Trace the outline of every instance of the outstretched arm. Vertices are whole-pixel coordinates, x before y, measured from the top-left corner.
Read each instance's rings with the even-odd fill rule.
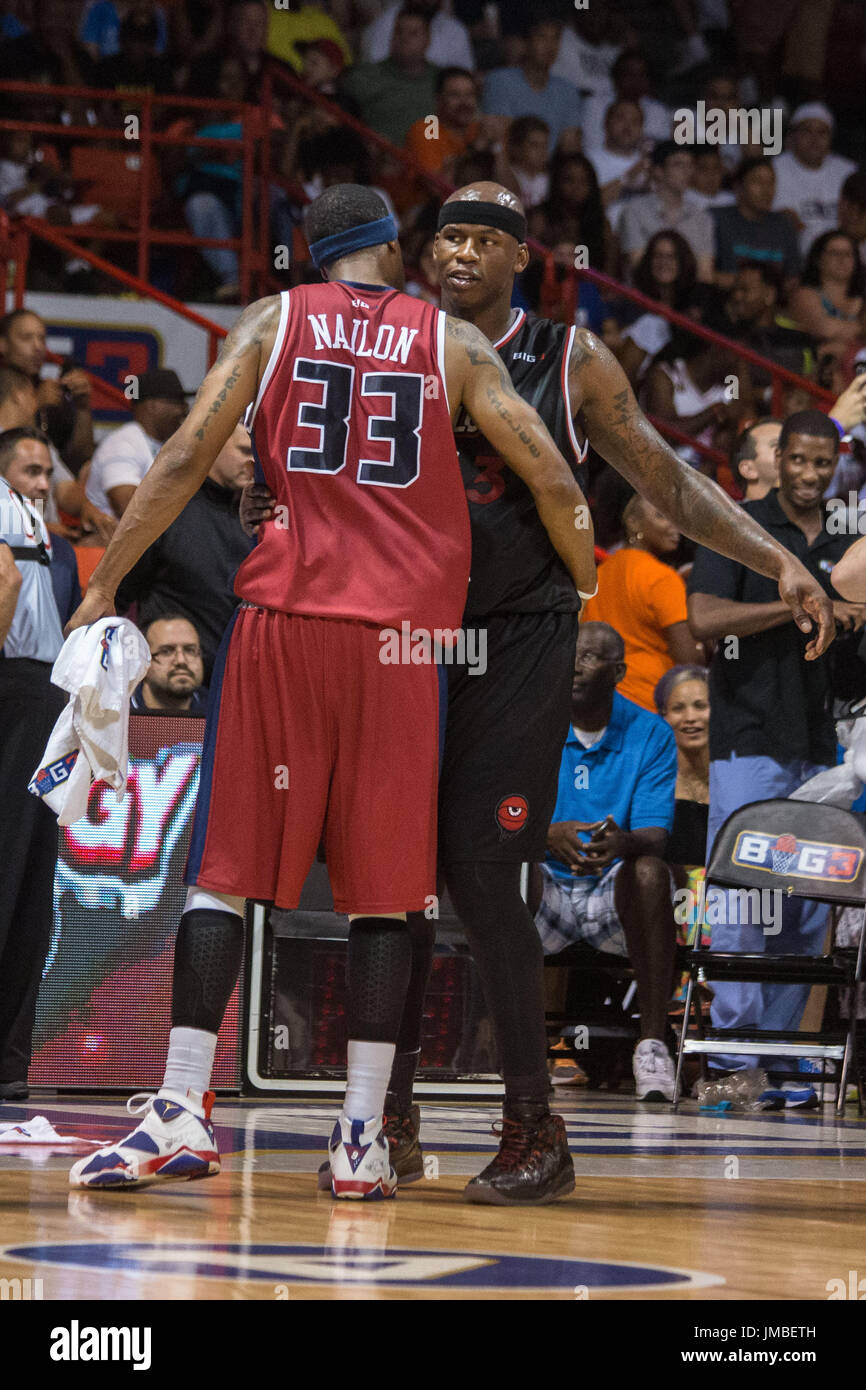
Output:
[[[263,363],[267,362],[279,320],[279,295],[256,302],[245,310],[226,338],[218,360],[205,377],[187,418],[160,450],[126,508],[114,536],[93,575],[85,599],[68,624],[67,632],[113,612],[114,595],[121,581],[147,548],[163,533],[202,484],[216,458],[257,392]]]
[[[538,414],[516,392],[504,365],[487,339],[473,324],[447,317],[446,354],[447,389],[453,417],[461,403],[492,447],[531,490],[541,521],[553,545],[570,572],[579,593],[589,597],[596,589],[593,529],[586,500],[573,475]]]
[[[642,413],[625,376],[614,357],[594,335],[584,330],[576,334],[570,370],[573,400],[580,400],[586,428],[594,448],[658,509],[666,513],[688,537],[778,582],[780,597],[788,606],[801,630],[808,633],[815,622],[818,632],[806,649],[807,659],[813,659],[827,649],[835,633],[831,602],[818,583],[794,556],[777,543],[715,483],[681,460],[661,438]]]

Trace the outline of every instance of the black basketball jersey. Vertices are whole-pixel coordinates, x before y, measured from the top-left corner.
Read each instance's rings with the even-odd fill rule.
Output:
[[[530,488],[507,467],[461,407],[454,427],[458,452],[469,508],[472,536],[472,564],[466,611],[466,621],[497,612],[512,613],[579,610],[580,604],[571,576],[553,547],[539,517]],[[567,370],[575,329],[521,312],[509,332],[495,345],[520,396],[535,408],[583,488],[586,447],[581,445],[575,433],[568,396]]]

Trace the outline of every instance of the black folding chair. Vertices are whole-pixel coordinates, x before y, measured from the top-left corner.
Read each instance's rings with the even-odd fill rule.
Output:
[[[859,1113],[863,1114],[863,1093],[858,1054],[856,1005],[852,1002],[847,1032],[780,1032],[757,1029],[705,1028],[699,1004],[695,1011],[696,1037],[688,1037],[696,985],[713,979],[751,982],[820,984],[853,991],[862,978],[866,916],[866,818],[835,807],[795,800],[773,799],[751,803],[733,813],[721,827],[714,843],[706,875],[707,891],[712,887],[739,890],[748,897],[737,902],[752,907],[754,890],[780,890],[782,894],[827,903],[831,909],[831,934],[828,954],[820,956],[691,950],[687,958],[689,975],[677,1063],[674,1105],[678,1105],[684,1056],[697,1053],[701,1059],[701,1074],[706,1076],[706,1054],[769,1055],[785,1058],[811,1057],[822,1060],[822,1083],[828,1060],[842,1062],[837,1079],[836,1113],[843,1115],[849,1074],[856,1079]],[[834,946],[838,921],[844,907],[861,909],[856,947],[843,949]]]

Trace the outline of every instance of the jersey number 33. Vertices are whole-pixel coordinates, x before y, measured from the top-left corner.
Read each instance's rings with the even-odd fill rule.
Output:
[[[360,397],[391,397],[390,414],[363,415],[367,425],[366,440],[352,441],[352,453],[358,460],[356,480],[360,484],[400,488],[410,486],[419,475],[424,378],[416,373],[364,372],[360,382]],[[318,403],[300,401],[297,420],[298,427],[318,430],[318,439],[316,448],[290,447],[287,457],[287,470],[336,474],[346,467],[352,426],[352,408],[356,367],[344,363],[300,358],[294,362],[293,380],[315,383],[323,389]],[[387,441],[391,457],[386,461],[361,457],[365,444]]]

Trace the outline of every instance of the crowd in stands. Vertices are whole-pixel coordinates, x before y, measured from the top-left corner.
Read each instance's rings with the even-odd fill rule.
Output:
[[[597,270],[838,395],[851,378],[857,353],[866,343],[866,144],[850,102],[851,74],[837,82],[833,56],[860,31],[848,5],[829,4],[809,21],[799,0],[786,5],[810,42],[807,55],[736,0],[649,4],[626,0],[580,10],[556,0],[540,14],[505,0],[482,6],[478,0],[334,0],[283,7],[260,0],[8,0],[3,6],[0,76],[41,84],[32,96],[0,94],[0,115],[58,123],[57,134],[0,130],[0,206],[59,225],[88,225],[91,248],[132,269],[135,247],[98,236],[138,225],[141,157],[123,136],[137,93],[206,97],[219,104],[206,109],[154,108],[153,127],[176,142],[156,145],[152,193],[153,224],[214,241],[251,235],[243,217],[242,122],[258,118],[256,145],[269,150],[270,196],[263,201],[256,164],[255,215],[268,203],[272,244],[288,253],[271,278],[273,289],[315,277],[300,230],[303,206],[331,183],[349,181],[376,186],[398,219],[412,294],[439,301],[430,253],[442,188],[425,182],[424,173],[453,186],[493,178],[518,194],[528,214],[533,253],[514,294],[523,307],[592,329],[616,355],[648,412],[698,439],[689,458],[739,497],[737,482],[719,462],[742,427],[779,410],[768,371],[706,345],[653,309],[578,273]],[[238,246],[155,247],[150,262],[154,283],[182,298],[237,302],[240,276]],[[33,240],[29,287],[117,292],[97,270]],[[269,130],[260,129],[262,83],[268,69],[302,79],[308,94],[275,80]],[[117,102],[85,96],[52,97],[41,88],[53,81],[117,92]],[[360,121],[414,161],[411,169],[341,119]],[[102,133],[94,142],[62,134],[88,123]],[[701,134],[700,113],[724,118],[715,135]],[[785,410],[810,404],[809,396],[789,389]],[[193,138],[220,139],[222,146],[186,145]],[[590,454],[593,477],[602,462]]]

